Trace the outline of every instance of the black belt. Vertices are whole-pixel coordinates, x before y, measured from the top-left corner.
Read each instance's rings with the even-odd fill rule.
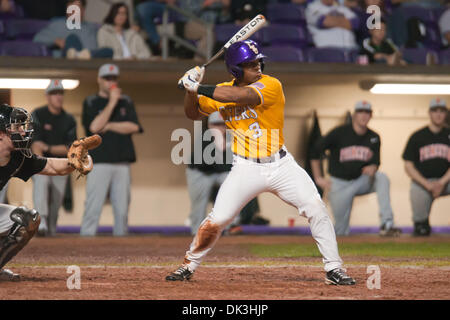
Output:
[[[246,159],[247,160],[252,161],[258,163],[269,163],[273,162],[277,160],[275,155],[271,156],[272,157],[259,158],[255,158],[245,157],[238,155],[239,156]],[[279,159],[282,159],[287,154],[286,150],[282,149],[281,148],[278,152],[279,156]]]

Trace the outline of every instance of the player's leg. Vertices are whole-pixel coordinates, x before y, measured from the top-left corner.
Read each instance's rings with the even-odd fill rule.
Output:
[[[410,200],[413,213],[414,233],[412,233],[416,236],[428,236],[431,232],[431,228],[429,224],[429,216],[431,208],[433,202],[433,198],[430,192],[417,183],[412,180],[410,190]]]
[[[131,184],[130,165],[128,164],[114,164],[114,171],[112,179],[113,183],[111,185],[110,196],[114,214],[114,221],[113,236],[123,236],[127,235],[128,231],[128,216],[130,200],[130,188]]]
[[[258,194],[267,190],[267,179],[262,170],[262,166],[253,163],[243,159],[237,158],[236,162],[219,190],[212,212],[204,219],[187,252],[182,266],[177,270],[165,278],[172,281],[189,279],[206,255],[212,248],[220,236],[224,228],[229,224],[245,205],[249,201]]]
[[[271,191],[287,203],[297,208],[300,215],[308,219],[312,235],[323,257],[324,269],[327,273],[327,283],[333,284],[346,285],[356,284],[354,280],[346,274],[342,267],[342,260],[339,255],[335,232],[333,225],[325,205],[322,200],[312,180],[305,170],[298,165],[289,153],[286,157],[276,162],[272,169],[270,180]]]
[[[67,182],[68,180],[68,176],[51,176],[50,179],[50,198],[49,205],[48,228],[48,234],[53,237],[56,233],[56,230],[59,210],[61,207],[63,200]]]
[[[50,176],[40,175],[36,175],[32,176],[33,184],[33,199],[34,205],[36,209],[39,213],[41,218],[41,221],[38,232],[39,232],[39,235],[43,236],[47,235],[48,231],[49,201],[48,203],[49,194],[49,190]]]
[[[214,183],[214,174],[208,175],[196,169],[186,168],[186,174],[188,190],[190,198],[191,208],[190,215],[189,215],[191,227],[191,234],[195,235],[201,223],[205,218],[206,212],[210,197],[212,188]]]
[[[80,233],[81,236],[95,236],[96,234],[99,221],[105,199],[111,183],[112,175],[112,170],[109,164],[103,164],[95,164],[91,172],[87,175],[86,190],[85,210],[82,221]]]
[[[328,199],[331,207],[335,222],[334,226],[336,235],[340,236],[349,235],[350,231],[350,217],[354,198],[356,193],[355,189],[352,185],[352,181],[348,181],[334,177],[331,177],[331,188],[328,194]]]
[[[2,204],[0,207],[0,280],[19,280],[19,276],[9,270],[3,268],[29,241],[35,234],[37,232],[40,221],[40,217],[36,210],[32,209],[30,210],[24,207],[16,207]]]
[[[379,206],[380,214],[381,227],[380,228],[380,235],[387,236],[397,236],[401,233],[400,229],[394,227],[394,222],[393,211],[391,206],[390,191],[390,181],[386,174],[378,171],[375,174],[372,185],[369,192],[376,192]],[[362,175],[366,177],[366,175]]]

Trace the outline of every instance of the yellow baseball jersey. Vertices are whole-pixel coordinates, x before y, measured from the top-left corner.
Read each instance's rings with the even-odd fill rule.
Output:
[[[233,131],[233,142],[232,149],[233,153],[246,157],[257,158],[261,158],[271,156],[280,150],[284,143],[283,132],[285,98],[282,85],[278,79],[267,75],[262,75],[261,79],[249,85],[260,97],[260,104],[256,106],[250,106],[240,105],[236,103],[222,103],[205,96],[199,96],[199,110],[202,114],[207,115],[217,111],[221,113],[227,127]],[[235,80],[218,84],[217,86],[233,86]]]

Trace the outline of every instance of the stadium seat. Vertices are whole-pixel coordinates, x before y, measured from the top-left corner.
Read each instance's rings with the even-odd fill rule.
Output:
[[[439,61],[439,57],[435,51],[427,48],[406,48],[402,50],[404,60],[407,62],[411,64],[419,64],[426,65],[427,63],[427,56],[428,54],[433,55],[437,64]]]
[[[416,17],[420,19],[425,23],[432,22],[436,21],[435,12],[435,10],[426,8],[419,6],[408,6],[404,7],[400,7],[399,9],[407,21],[410,18]]]
[[[435,23],[430,23],[426,25],[426,38],[424,41],[424,45],[428,48],[435,50],[439,50],[441,48],[442,44],[442,43],[439,26]]]
[[[49,21],[45,20],[29,19],[12,19],[8,20],[5,20],[5,34],[8,39],[25,40],[29,40],[33,39],[34,35],[49,24]]]
[[[4,28],[4,24],[2,20],[0,20],[0,40],[4,39],[5,37]]]
[[[272,3],[267,5],[267,18],[270,23],[287,24],[299,25],[306,26],[306,20],[303,7],[299,5],[291,3]]]
[[[440,51],[439,56],[439,60],[440,64],[449,65],[450,65],[450,49],[448,49]]]
[[[307,61],[313,63],[321,62],[330,63],[354,63],[358,52],[357,50],[337,48],[331,47],[326,48],[312,48],[308,49],[307,56]]]
[[[290,46],[298,48],[307,48],[309,41],[306,28],[298,26],[278,24],[272,24],[267,27],[261,29],[263,39],[263,43],[272,46]]]
[[[0,42],[0,56],[9,56],[36,57],[49,56],[49,53],[45,45],[35,43],[31,41],[18,40],[14,41],[10,41]]]
[[[262,48],[262,52],[267,56],[267,61],[280,62],[305,62],[305,59],[303,51],[299,49],[291,47],[285,47],[281,46],[277,47],[271,46],[273,47],[266,47]]]
[[[214,28],[214,30],[216,42],[224,44],[229,41],[231,37],[243,27],[232,23],[226,23],[224,24],[216,24]],[[264,28],[255,33],[249,38],[260,43],[262,39],[262,31]]]

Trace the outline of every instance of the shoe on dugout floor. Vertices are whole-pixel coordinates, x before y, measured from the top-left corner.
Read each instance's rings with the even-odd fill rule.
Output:
[[[335,285],[354,285],[357,283],[354,279],[347,275],[345,270],[343,269],[337,268],[327,272],[325,282],[326,284]]]
[[[166,280],[169,281],[179,281],[190,280],[190,279],[193,275],[194,272],[189,269],[186,265],[182,265],[175,271],[166,276]]]
[[[385,237],[399,237],[402,232],[402,230],[398,228],[392,226],[392,227],[388,229],[383,225],[380,229],[379,234],[380,236]]]
[[[0,272],[0,281],[20,281],[20,275],[15,273],[8,269],[1,269]]]

